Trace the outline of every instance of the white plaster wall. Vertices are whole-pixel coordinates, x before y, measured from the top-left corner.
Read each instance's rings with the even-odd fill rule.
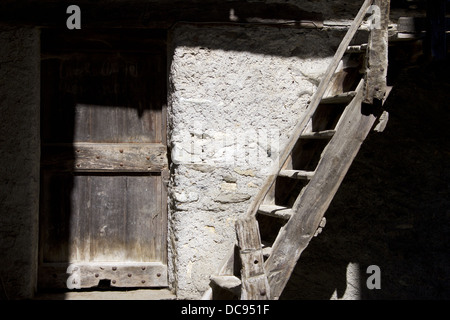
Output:
[[[169,79],[169,139],[172,150],[172,177],[170,185],[170,232],[172,277],[180,299],[197,299],[207,289],[210,275],[214,272],[235,240],[234,222],[238,216],[243,214],[261,184],[270,165],[276,162],[278,153],[295,125],[302,116],[343,35],[339,32],[307,29],[299,30],[268,27],[216,26],[194,26],[179,24],[171,35],[171,61]]]

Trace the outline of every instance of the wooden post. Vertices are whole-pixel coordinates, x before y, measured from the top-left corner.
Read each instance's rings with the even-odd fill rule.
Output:
[[[236,230],[238,241],[239,252],[242,263],[241,276],[241,300],[270,300],[270,290],[267,277],[264,268],[264,262],[261,244],[260,234],[257,220],[253,217],[242,219],[236,221]]]
[[[386,84],[388,61],[388,31],[390,8],[390,0],[374,0],[372,7],[371,29],[367,51],[367,68],[365,86],[364,98],[363,102],[369,104],[373,104],[375,99],[379,101],[382,101],[386,92]]]

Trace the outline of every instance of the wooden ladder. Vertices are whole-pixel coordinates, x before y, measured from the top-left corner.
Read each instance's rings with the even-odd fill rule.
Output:
[[[325,223],[324,215],[347,172],[361,145],[376,121],[386,90],[387,48],[387,29],[389,13],[389,0],[365,0],[360,10],[340,45],[308,107],[306,115],[295,127],[287,144],[280,156],[278,164],[267,178],[259,192],[254,198],[244,217],[236,221],[237,243],[233,247],[216,274],[211,276],[210,287],[204,295],[203,299],[279,299],[301,254],[314,236],[320,233]],[[381,7],[382,19],[381,29],[371,29],[367,45],[349,46],[373,4]]]

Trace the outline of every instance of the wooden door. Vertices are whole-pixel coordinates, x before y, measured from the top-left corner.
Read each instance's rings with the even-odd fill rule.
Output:
[[[100,286],[123,287],[167,287],[167,208],[165,182],[168,178],[168,164],[166,148],[165,106],[166,88],[166,66],[164,34],[152,34],[109,32],[96,35],[79,33],[75,35],[48,31],[42,37],[41,100],[41,133],[42,137],[39,284],[43,288],[94,288]]]

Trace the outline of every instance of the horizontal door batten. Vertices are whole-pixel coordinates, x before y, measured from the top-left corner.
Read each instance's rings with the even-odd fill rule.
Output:
[[[166,147],[162,144],[148,143],[74,143],[72,144],[43,144],[42,149],[43,158],[41,161],[42,167],[48,170],[63,171],[86,172],[157,172],[168,168],[167,151]]]

